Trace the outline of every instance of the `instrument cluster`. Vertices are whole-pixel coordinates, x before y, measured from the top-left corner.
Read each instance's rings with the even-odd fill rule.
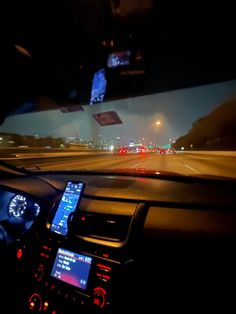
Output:
[[[15,193],[8,191],[0,190],[0,242],[10,242],[15,240],[30,229],[34,222],[41,212],[41,208],[39,204],[29,195],[21,193]]]
[[[37,217],[40,212],[40,208],[39,204],[33,201],[25,196],[18,194],[16,194],[11,200],[8,207],[8,214],[10,218],[16,221],[23,220],[27,221],[29,220],[33,220]]]

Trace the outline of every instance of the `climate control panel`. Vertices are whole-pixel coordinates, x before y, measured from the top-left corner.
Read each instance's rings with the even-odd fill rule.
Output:
[[[61,246],[54,249],[49,245],[44,244],[41,248],[40,257],[38,262],[32,274],[32,281],[33,283],[28,296],[27,303],[28,312],[38,312],[54,314],[75,313],[80,309],[81,313],[85,312],[93,308],[96,312],[110,312],[112,304],[112,288],[115,278],[119,274],[119,270],[121,263],[116,260],[111,259],[108,254],[103,254],[106,258],[99,255],[92,254],[91,252],[80,251]]]

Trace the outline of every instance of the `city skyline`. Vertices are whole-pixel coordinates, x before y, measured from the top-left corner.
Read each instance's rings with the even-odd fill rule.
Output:
[[[119,136],[122,145],[126,145],[131,141],[137,142],[143,138],[148,142],[159,143],[163,145],[169,142],[169,138],[175,140],[188,132],[194,122],[198,119],[208,114],[218,106],[230,98],[236,96],[236,80],[173,91],[107,102],[90,106],[84,106],[84,111],[69,113],[63,113],[59,110],[22,114],[8,117],[0,128],[0,132],[5,132],[18,133],[24,135],[32,135],[62,137],[78,137],[82,139],[92,140],[96,141],[99,134],[104,141],[115,139]],[[105,112],[111,110],[116,111],[123,123],[123,124],[107,126],[101,127],[93,117],[94,114]],[[156,121],[161,121],[161,125],[157,128]]]

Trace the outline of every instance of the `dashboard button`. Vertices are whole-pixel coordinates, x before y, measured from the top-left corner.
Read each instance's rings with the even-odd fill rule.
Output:
[[[55,284],[51,284],[50,287],[50,289],[52,292],[55,291],[56,287]]]
[[[40,282],[43,278],[44,274],[44,270],[42,266],[40,265],[37,269],[35,273],[34,272],[34,277],[36,281]]]
[[[43,304],[43,311],[47,311],[49,306],[49,304],[46,300]]]

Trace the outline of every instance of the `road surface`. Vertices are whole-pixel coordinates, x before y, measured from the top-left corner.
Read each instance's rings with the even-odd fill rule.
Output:
[[[85,170],[112,169],[140,169],[161,171],[174,172],[186,175],[193,175],[206,174],[230,177],[236,177],[236,153],[225,155],[219,154],[192,152],[194,153],[178,153],[175,155],[160,155],[155,153],[122,155],[115,154],[99,155],[100,154],[90,155],[82,154],[79,156],[63,156],[62,154],[52,153],[55,157],[41,156],[37,159],[35,154],[31,156],[25,155],[21,155],[17,160],[8,160],[16,166],[31,167],[37,166],[42,170],[73,170],[81,169]]]

